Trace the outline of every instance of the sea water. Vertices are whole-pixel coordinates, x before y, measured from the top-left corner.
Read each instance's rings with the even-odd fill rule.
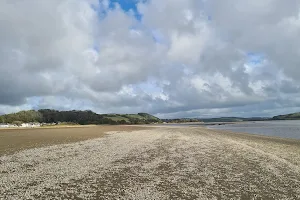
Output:
[[[278,137],[287,138],[300,139],[300,120],[289,120],[283,121],[279,120],[281,121],[269,121],[249,122],[245,122],[233,124],[217,125],[213,126],[209,126],[207,127],[211,129],[228,130],[235,132],[241,132],[255,134],[270,136],[274,136]]]

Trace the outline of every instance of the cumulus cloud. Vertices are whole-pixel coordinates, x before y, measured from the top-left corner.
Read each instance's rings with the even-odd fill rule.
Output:
[[[296,0],[285,2],[278,0],[254,0],[250,2],[235,0],[224,1],[174,0],[129,1],[126,10],[122,2],[105,0],[59,0],[45,1],[29,0],[25,2],[17,0],[0,1],[0,61],[0,108],[2,113],[32,108],[79,109],[91,109],[100,113],[148,112],[163,117],[194,117],[230,115],[241,116],[268,116],[297,110],[300,106],[300,63],[299,59],[300,53],[300,2]]]

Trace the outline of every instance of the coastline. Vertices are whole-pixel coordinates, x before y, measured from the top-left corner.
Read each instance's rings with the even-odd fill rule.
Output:
[[[0,157],[0,167],[3,178],[0,187],[0,193],[6,199],[20,198],[25,196],[29,198],[47,198],[45,197],[96,199],[102,198],[115,199],[121,197],[121,199],[222,199],[300,199],[300,191],[298,187],[300,182],[300,140],[295,140],[209,129],[202,127],[119,126],[116,130],[108,130],[86,140],[80,139],[76,142],[53,145],[40,148],[31,148],[8,155]],[[86,132],[94,128],[66,129],[71,131],[78,130]],[[71,137],[80,134],[79,132]]]

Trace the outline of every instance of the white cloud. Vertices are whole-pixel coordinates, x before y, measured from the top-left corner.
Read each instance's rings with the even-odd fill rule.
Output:
[[[0,61],[0,112],[9,112],[28,108],[48,107],[60,109],[90,109],[100,112],[148,112],[165,116],[248,115],[267,115],[283,113],[300,106],[300,63],[299,59],[300,53],[300,4],[299,0],[284,1],[278,0],[230,1],[168,0],[140,1],[137,6],[142,18],[138,21],[131,12],[127,13],[118,6],[113,9],[109,9],[109,1],[85,0],[72,1],[66,0],[39,1],[35,0],[22,1],[14,0],[0,1]],[[38,97],[41,101],[30,101]],[[144,84],[151,86],[139,87]]]

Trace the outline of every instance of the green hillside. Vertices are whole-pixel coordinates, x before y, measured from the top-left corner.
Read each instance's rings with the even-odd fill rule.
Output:
[[[300,120],[300,112],[296,112],[298,113],[294,113],[283,115],[274,116],[272,119],[275,120]]]
[[[26,123],[30,122],[51,123],[59,123],[64,122],[80,124],[84,125],[85,124],[110,124],[114,125],[119,124],[144,124],[157,123],[161,123],[160,119],[156,117],[146,113],[130,114],[98,114],[93,112],[89,110],[85,111],[71,110],[73,111],[60,111],[48,109],[44,109],[36,111],[34,110],[25,111],[21,111],[17,113],[8,114],[0,116],[0,123],[14,123],[18,122],[18,123],[22,122]]]

